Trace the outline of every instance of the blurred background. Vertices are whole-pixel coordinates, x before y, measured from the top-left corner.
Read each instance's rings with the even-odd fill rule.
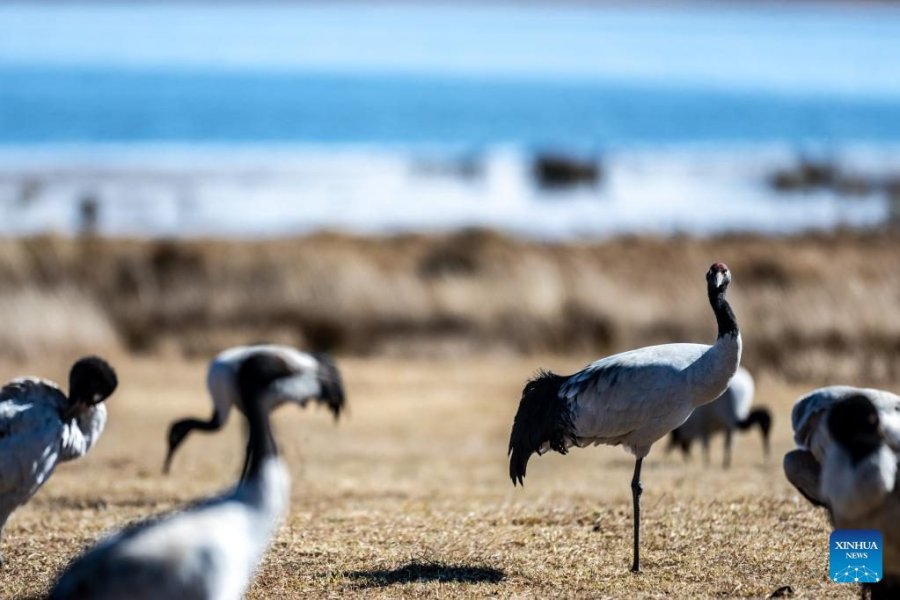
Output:
[[[441,358],[476,354],[597,356],[643,343],[710,339],[714,332],[701,276],[713,260],[726,260],[736,276],[732,294],[747,344],[745,364],[793,381],[886,382],[900,377],[900,281],[896,265],[900,175],[900,8],[887,3],[805,2],[550,3],[324,2],[219,3],[0,2],[0,310],[0,355],[19,360],[83,350],[202,356],[234,343],[269,340],[351,355]]]

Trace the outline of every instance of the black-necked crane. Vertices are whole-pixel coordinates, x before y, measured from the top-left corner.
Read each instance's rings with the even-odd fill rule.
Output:
[[[230,348],[217,355],[209,364],[207,375],[207,386],[213,405],[213,414],[205,421],[194,418],[182,419],[171,424],[167,437],[168,449],[164,464],[164,472],[168,473],[176,450],[193,430],[209,432],[221,429],[228,420],[232,406],[243,412],[244,408],[238,390],[236,376],[239,365],[250,356],[263,354],[277,357],[289,364],[297,375],[278,384],[284,389],[282,394],[273,394],[270,401],[275,405],[285,402],[291,402],[304,406],[312,398],[326,405],[337,420],[345,405],[345,396],[339,371],[331,357],[323,353],[305,353],[289,346],[275,345],[250,345]]]
[[[34,377],[25,377],[12,380],[0,390],[0,535],[12,512],[27,502],[50,477],[58,464],[84,456],[95,444],[104,430],[108,414],[104,402],[117,388],[117,378],[113,369],[102,359],[93,356],[81,358],[70,368],[68,397],[54,382]]]
[[[218,600],[235,600],[242,597],[288,506],[290,485],[287,470],[277,453],[269,419],[269,411],[287,389],[293,389],[305,375],[278,355],[265,353],[250,355],[239,363],[235,378],[248,426],[248,468],[245,477],[230,491],[220,496],[198,502],[183,511],[156,517],[129,527],[104,539],[70,564],[59,578],[49,596],[51,600],[150,599],[168,598]]]
[[[765,406],[751,409],[755,388],[753,377],[745,368],[740,367],[730,381],[726,390],[717,399],[694,410],[688,420],[671,432],[667,452],[678,446],[686,458],[690,455],[690,449],[693,442],[699,439],[703,450],[705,464],[709,464],[709,439],[716,434],[722,432],[724,437],[723,468],[729,468],[731,461],[733,435],[735,431],[744,431],[754,427],[758,427],[762,441],[764,456],[768,458],[770,451],[769,439],[772,423],[772,414]]]
[[[581,447],[598,444],[621,445],[636,457],[631,485],[634,517],[632,571],[640,571],[639,548],[640,528],[641,466],[652,445],[686,420],[694,409],[715,399],[723,392],[740,364],[741,338],[734,314],[726,299],[726,291],[731,281],[731,273],[723,263],[714,263],[706,274],[708,298],[718,325],[718,334],[714,345],[682,343],[645,347],[598,360],[574,375],[562,376],[543,371],[526,383],[513,425],[509,445],[509,473],[514,484],[523,482],[530,455],[553,450],[565,454],[572,445]]]
[[[900,451],[900,396],[881,390],[843,386],[833,386],[813,391],[796,402],[792,411],[792,423],[798,448],[784,455],[784,470],[787,478],[812,504],[826,509],[834,526],[841,529],[873,529],[881,531],[884,543],[883,548],[884,579],[881,583],[871,586],[872,597],[895,597],[900,588],[900,487],[897,480]]]

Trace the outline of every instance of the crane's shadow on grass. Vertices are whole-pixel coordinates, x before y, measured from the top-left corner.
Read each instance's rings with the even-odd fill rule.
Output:
[[[449,564],[438,562],[424,562],[414,561],[397,568],[391,569],[377,569],[346,572],[345,576],[357,582],[359,586],[365,588],[384,587],[397,584],[439,582],[437,583],[461,583],[472,584],[485,583],[496,584],[503,580],[506,576],[503,571],[492,567]]]

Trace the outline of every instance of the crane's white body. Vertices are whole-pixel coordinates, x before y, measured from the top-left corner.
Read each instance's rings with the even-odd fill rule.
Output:
[[[740,362],[741,348],[740,333],[719,337],[714,345],[680,343],[647,347],[619,354],[597,361],[569,378],[560,389],[560,394],[568,400],[574,431],[574,444],[581,447],[593,444],[622,445],[637,458],[644,458],[649,452],[652,444],[683,423],[695,408],[712,401],[722,393]]]
[[[62,577],[51,595],[51,599],[75,598],[93,600],[177,598],[181,600],[237,600],[243,596],[288,506],[290,480],[283,463],[277,456],[267,457],[258,476],[249,478],[224,495],[195,505],[183,511],[152,519],[111,535],[80,558]]]
[[[882,390],[844,386],[833,386],[817,390],[796,401],[792,411],[792,422],[795,440],[799,448],[785,456],[784,469],[788,480],[810,500],[826,507],[835,526],[842,529],[878,529],[884,536],[884,572],[900,577],[900,487],[897,480],[900,445],[900,396]],[[835,442],[828,429],[826,414],[836,403],[856,395],[863,395],[872,402],[878,413],[882,443],[878,450],[854,465],[846,451]]]
[[[694,410],[690,416],[679,428],[679,435],[682,440],[702,440],[706,446],[710,436],[719,432],[730,432],[735,430],[740,422],[744,421],[749,415],[755,390],[753,378],[746,369],[740,367],[729,382],[725,391],[713,401]]]
[[[207,375],[207,385],[214,407],[214,419],[220,426],[226,422],[234,405],[243,411],[236,381],[237,369],[243,360],[254,353],[267,353],[281,358],[297,371],[298,375],[276,385],[283,386],[282,394],[272,394],[273,406],[290,401],[303,406],[311,398],[318,396],[321,392],[321,387],[317,377],[318,361],[309,354],[288,346],[276,345],[251,345],[230,348],[217,355],[210,363]]]
[[[93,446],[101,435],[107,420],[107,411],[103,402],[92,406],[75,418],[64,420],[63,416],[69,407],[69,400],[57,385],[49,381],[37,378],[17,378],[0,389],[0,533],[12,512],[30,499],[52,474],[58,464],[84,456]]]

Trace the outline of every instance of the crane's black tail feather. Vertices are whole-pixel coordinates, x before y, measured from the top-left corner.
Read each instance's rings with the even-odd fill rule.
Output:
[[[508,454],[510,460],[509,473],[514,485],[523,484],[528,461],[532,453],[536,452],[547,442],[552,450],[566,455],[568,446],[574,441],[574,428],[568,401],[560,396],[560,388],[569,377],[557,375],[551,372],[539,371],[537,375],[526,383],[514,421],[510,438]]]
[[[762,434],[767,437],[771,429],[772,423],[772,415],[770,410],[764,407],[760,407],[751,411],[747,418],[737,423],[738,430],[746,430],[755,425],[758,426]]]
[[[325,353],[312,353],[313,356],[319,364],[319,383],[322,391],[319,401],[327,406],[337,421],[341,413],[346,407],[346,400],[341,376],[336,364],[332,357]]]

